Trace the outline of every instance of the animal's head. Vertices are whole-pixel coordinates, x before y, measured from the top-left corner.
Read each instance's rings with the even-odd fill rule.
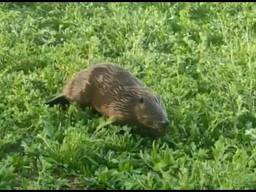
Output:
[[[167,132],[168,131],[169,123],[168,117],[164,106],[161,102],[160,97],[152,93],[152,91],[145,89],[138,89],[140,90],[136,90],[134,95],[133,102],[133,110],[135,118],[140,127],[140,132],[144,132],[142,133],[145,134],[158,137],[160,136],[164,136]]]

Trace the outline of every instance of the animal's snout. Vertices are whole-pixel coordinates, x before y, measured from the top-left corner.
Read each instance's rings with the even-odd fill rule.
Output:
[[[165,120],[160,123],[162,127],[168,127],[170,123],[169,120]]]
[[[164,120],[162,121],[161,121],[157,123],[156,122],[156,127],[164,129],[167,129],[170,124],[169,120]]]

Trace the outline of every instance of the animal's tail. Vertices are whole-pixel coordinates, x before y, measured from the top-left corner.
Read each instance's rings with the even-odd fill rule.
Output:
[[[51,99],[46,102],[45,103],[45,104],[51,106],[49,107],[53,107],[55,105],[59,105],[63,108],[61,109],[65,109],[70,105],[70,101],[63,95],[60,95]]]

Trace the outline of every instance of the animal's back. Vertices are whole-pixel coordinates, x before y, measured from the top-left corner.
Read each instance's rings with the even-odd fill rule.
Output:
[[[90,67],[86,69],[82,70],[64,87],[63,91],[63,95],[70,99],[68,100],[74,101],[82,105],[89,105],[100,106],[104,105],[109,104],[122,96],[122,94],[125,94],[125,90],[130,87],[143,87],[143,85],[138,79],[125,69],[117,65],[111,64],[98,64]]]
[[[91,86],[90,90],[91,96],[90,105],[94,106],[95,109],[100,112],[107,115],[107,116],[111,116],[117,118],[124,118],[120,111],[116,110],[114,106],[118,105],[123,99],[128,92],[127,91],[129,87],[142,87],[143,85],[138,79],[125,69],[117,65],[109,64],[99,64],[92,67],[90,71],[90,78]]]
[[[111,86],[121,85],[122,86],[142,86],[142,83],[134,76],[128,71],[125,69],[117,65],[111,64],[99,64],[92,66],[92,68],[88,70],[92,71],[91,72],[91,82],[94,83],[95,83],[95,85],[103,84],[110,85],[107,87],[112,88]]]

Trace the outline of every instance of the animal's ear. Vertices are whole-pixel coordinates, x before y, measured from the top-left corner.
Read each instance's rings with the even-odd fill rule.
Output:
[[[144,103],[144,99],[141,95],[139,98],[139,103]]]

